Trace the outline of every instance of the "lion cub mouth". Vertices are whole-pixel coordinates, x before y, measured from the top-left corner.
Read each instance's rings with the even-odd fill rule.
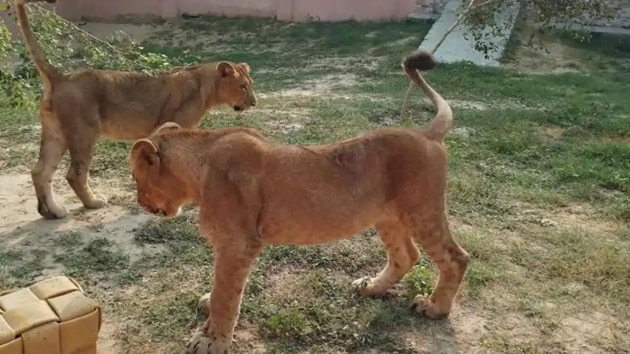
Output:
[[[163,210],[159,208],[153,208],[149,206],[144,206],[145,211],[146,211],[152,214],[156,215],[160,214],[164,216],[166,215],[166,212]]]

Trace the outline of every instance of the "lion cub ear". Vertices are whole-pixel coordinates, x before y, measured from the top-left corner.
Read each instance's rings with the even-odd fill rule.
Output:
[[[247,63],[243,62],[241,63],[239,63],[238,66],[239,66],[245,70],[249,75],[250,71],[250,67]]]
[[[157,133],[169,130],[174,130],[181,129],[181,126],[178,124],[174,122],[166,122],[161,125],[152,132],[152,135],[157,134]]]
[[[236,71],[234,67],[231,63],[224,61],[217,63],[216,69],[221,75],[222,77],[226,77],[228,76],[233,75],[237,72]]]
[[[159,166],[160,159],[157,146],[151,141],[147,139],[138,139],[133,145],[131,149],[131,154],[138,160],[143,161],[147,163],[149,167]]]

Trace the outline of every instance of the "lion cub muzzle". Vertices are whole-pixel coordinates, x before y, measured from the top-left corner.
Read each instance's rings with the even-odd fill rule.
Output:
[[[243,111],[249,108],[254,107],[257,105],[257,99],[255,95],[252,95],[248,103],[243,105],[238,105],[238,104],[233,106],[233,109],[238,112]]]
[[[161,216],[165,215],[165,213],[162,209],[158,208],[155,208],[148,205],[144,205],[138,202],[143,208],[146,211],[152,214]]]

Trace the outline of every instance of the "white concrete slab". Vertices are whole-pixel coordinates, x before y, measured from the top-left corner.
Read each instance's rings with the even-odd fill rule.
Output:
[[[439,62],[452,63],[464,61],[468,61],[481,66],[500,66],[499,60],[503,54],[505,46],[514,27],[515,22],[519,9],[517,1],[512,1],[505,4],[497,13],[497,21],[506,23],[505,30],[498,36],[493,36],[489,38],[496,46],[497,50],[489,54],[489,58],[486,58],[483,53],[476,50],[471,36],[467,39],[463,37],[467,30],[465,26],[459,25],[453,30],[434,54],[436,58]],[[463,0],[451,0],[446,5],[441,15],[434,24],[419,47],[419,49],[431,51],[456,20],[458,15],[458,11],[463,5]],[[491,33],[488,28],[485,33]]]

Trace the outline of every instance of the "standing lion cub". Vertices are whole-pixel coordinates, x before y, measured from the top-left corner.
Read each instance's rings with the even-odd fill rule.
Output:
[[[173,121],[183,127],[197,127],[208,109],[226,103],[238,112],[256,105],[257,101],[248,64],[224,61],[177,68],[156,76],[133,72],[87,69],[64,73],[49,63],[43,55],[30,27],[25,8],[26,3],[40,1],[55,2],[55,0],[15,0],[15,4],[18,20],[25,45],[44,83],[44,91],[40,103],[39,112],[42,129],[39,158],[32,171],[32,178],[37,197],[39,214],[48,219],[63,218],[68,212],[55,202],[51,182],[58,165],[67,150],[70,154],[70,166],[66,176],[68,182],[85,207],[89,209],[101,208],[106,205],[105,199],[97,198],[92,192],[88,184],[88,176],[97,140],[101,138],[116,140],[133,140],[148,136],[152,131],[165,122]]]
[[[210,315],[204,326],[188,343],[187,354],[222,354],[230,352],[233,330],[239,316],[241,299],[252,263],[267,244],[317,244],[349,237],[373,226],[378,232],[388,255],[388,263],[376,277],[358,279],[352,284],[362,295],[381,296],[402,278],[414,265],[419,257],[418,243],[438,266],[440,274],[435,290],[429,297],[417,296],[413,302],[415,310],[435,319],[449,315],[470,257],[452,238],[446,210],[447,152],[443,140],[451,125],[453,113],[446,101],[425,82],[419,71],[433,68],[436,61],[428,52],[418,52],[404,59],[403,69],[431,100],[437,109],[437,115],[428,126],[420,129],[381,128],[355,138],[331,144],[315,146],[293,146],[271,142],[253,129],[239,128],[208,130],[182,129],[172,122],[160,127],[153,136],[135,141],[130,153],[131,170],[137,189],[137,202],[149,212],[170,217],[177,216],[183,203],[191,202],[199,205],[199,232],[212,246],[215,254],[213,291],[200,302]]]

